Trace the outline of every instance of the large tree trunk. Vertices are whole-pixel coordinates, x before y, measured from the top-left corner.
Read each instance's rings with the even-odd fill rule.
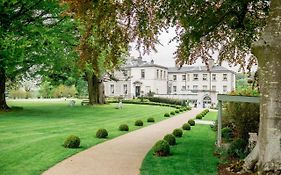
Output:
[[[89,99],[89,103],[90,105],[99,104],[105,104],[104,86],[103,82],[95,75],[93,74],[91,74],[87,76],[88,86]]]
[[[249,169],[256,163],[259,174],[276,174],[281,173],[281,0],[272,0],[271,2],[270,15],[264,32],[261,37],[260,41],[254,44],[253,48],[253,52],[258,59],[260,74],[260,89],[261,93],[260,114],[260,121],[258,143],[257,150],[250,155],[245,159]],[[254,161],[255,158],[258,161]]]
[[[7,104],[6,101],[5,94],[5,90],[6,84],[5,86],[6,80],[5,70],[1,65],[0,68],[0,111],[6,111],[10,109]]]

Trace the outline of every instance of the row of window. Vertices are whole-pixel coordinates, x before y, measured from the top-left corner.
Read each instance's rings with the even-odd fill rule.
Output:
[[[128,93],[128,88],[127,84],[123,84],[123,94],[127,95]],[[116,93],[115,92],[114,84],[111,84],[110,87],[110,93],[112,94]]]
[[[186,74],[188,75],[184,75],[180,76],[183,78],[180,80],[185,81],[190,81],[190,74]],[[191,80],[195,81],[198,81],[199,79],[199,74],[193,74],[193,79]],[[207,81],[208,79],[208,74],[203,74],[202,79],[203,81]],[[217,79],[217,74],[212,74],[212,81],[216,81]],[[223,81],[227,81],[228,77],[228,75],[227,74],[223,74]],[[173,75],[173,80],[176,81],[177,79],[177,75]]]
[[[190,89],[190,86],[183,86],[181,87],[181,91],[189,90],[199,90],[198,87],[199,89],[198,85],[194,85],[193,84],[192,89]],[[223,85],[223,92],[227,92],[228,90],[228,89],[227,85]],[[207,85],[203,85],[201,90],[209,90]],[[217,90],[215,85],[213,85],[211,89],[212,91],[216,91]],[[177,92],[178,88],[177,90],[177,86],[173,86],[173,92]]]
[[[166,71],[157,69],[156,71],[156,75],[157,79],[166,79]],[[141,69],[141,78],[144,79],[145,79],[145,69]]]

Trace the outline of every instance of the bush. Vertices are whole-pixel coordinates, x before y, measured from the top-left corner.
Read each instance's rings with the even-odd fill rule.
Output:
[[[226,127],[221,130],[222,138],[223,138],[227,141],[229,141],[232,137],[233,139],[233,133],[231,128],[227,127]]]
[[[129,131],[129,126],[126,124],[122,124],[119,126],[119,130],[122,131]]]
[[[154,118],[151,117],[147,119],[147,122],[155,122]]]
[[[78,148],[80,145],[80,138],[74,135],[70,135],[70,137],[69,135],[65,141],[63,146],[66,148]]]
[[[171,134],[168,134],[164,137],[165,138],[163,139],[167,141],[169,145],[175,145],[176,144],[176,140],[175,136]]]
[[[136,120],[135,122],[135,126],[143,126],[143,121],[141,120]]]
[[[182,137],[183,133],[184,132],[180,129],[174,129],[173,131],[173,135],[176,137]]]
[[[170,117],[170,114],[169,113],[165,113],[164,116],[165,117]]]
[[[196,119],[202,119],[202,115],[201,114],[197,114],[199,115],[196,115]]]
[[[153,147],[153,151],[156,156],[168,156],[170,153],[170,147],[168,142],[164,140],[159,140]]]
[[[96,133],[96,137],[99,138],[106,138],[108,135],[108,133],[106,129],[99,129]]]
[[[173,111],[170,112],[171,115],[175,115],[175,112]]]
[[[227,152],[229,156],[238,158],[243,159],[247,156],[248,152],[246,151],[247,143],[245,140],[241,139],[236,139],[238,140],[233,141],[230,145],[227,151]]]
[[[175,113],[179,113],[180,111],[179,110],[175,110]]]
[[[184,125],[183,123],[182,129],[185,130],[191,130],[191,127],[189,123],[185,123]]]
[[[183,112],[184,111],[181,107],[181,109],[179,109],[179,112]]]
[[[166,98],[158,97],[146,97],[149,101],[154,102],[163,103],[175,105],[183,105],[184,103],[184,101],[179,99]]]
[[[189,119],[191,120],[188,120],[188,122],[190,125],[191,126],[195,126],[195,121],[193,119]]]

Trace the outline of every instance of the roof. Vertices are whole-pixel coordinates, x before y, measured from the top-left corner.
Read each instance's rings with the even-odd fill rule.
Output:
[[[207,72],[217,73],[226,72],[230,72],[235,74],[235,72],[224,67],[220,66],[215,66],[210,69],[210,71],[208,71],[207,66],[187,66],[185,67],[180,68],[174,67],[169,67],[168,69],[168,73],[184,73],[188,72],[193,73],[200,72],[204,72],[209,73]]]
[[[125,64],[124,68],[141,68],[152,67],[156,67],[164,69],[168,69],[167,67],[156,64],[155,64],[153,60],[150,61],[152,62],[148,62],[141,59],[143,58],[140,57],[136,59],[134,58],[128,59],[126,65]]]

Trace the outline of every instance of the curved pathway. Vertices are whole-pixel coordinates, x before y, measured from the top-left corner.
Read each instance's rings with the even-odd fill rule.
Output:
[[[178,115],[149,126],[143,128],[129,133],[113,139],[94,146],[90,148],[64,160],[48,170],[43,173],[43,175],[114,175],[137,175],[141,172],[139,170],[141,166],[143,160],[147,153],[158,140],[163,138],[165,134],[171,133],[173,129],[181,127],[183,123],[186,123],[188,119],[194,118],[196,114],[200,113],[203,109],[192,109],[191,111],[185,112]]]

